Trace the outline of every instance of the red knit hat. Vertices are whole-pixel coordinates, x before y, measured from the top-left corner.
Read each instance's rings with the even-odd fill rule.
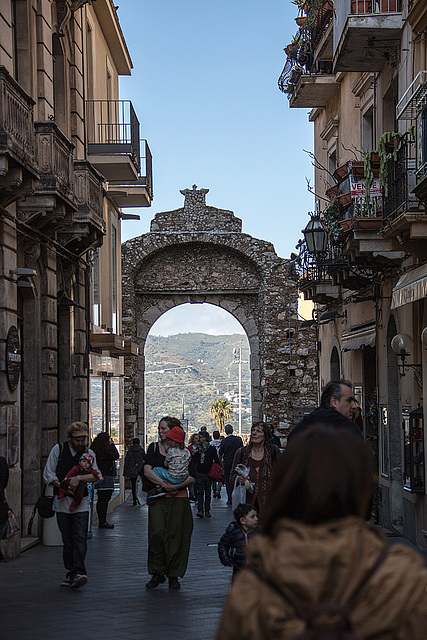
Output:
[[[184,430],[179,427],[175,426],[167,433],[166,437],[174,441],[179,443],[183,443],[185,439],[185,434]]]

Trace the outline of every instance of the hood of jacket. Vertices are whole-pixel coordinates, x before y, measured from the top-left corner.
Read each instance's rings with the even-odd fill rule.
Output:
[[[322,602],[332,602],[345,605],[376,561],[381,551],[388,544],[385,536],[366,521],[356,517],[349,517],[334,522],[313,526],[286,519],[279,519],[271,536],[258,535],[249,542],[247,552],[248,564],[252,564],[282,592],[289,594],[304,610]],[[413,610],[422,610],[423,624],[427,623],[427,571],[419,554],[403,545],[393,545],[390,549],[386,559],[363,588],[351,615],[354,630],[368,638],[377,634],[388,633],[405,623]],[[271,615],[271,626],[276,626],[283,617],[283,610],[288,609],[288,616],[297,618],[293,608],[266,583],[250,571],[243,571],[233,587],[239,592],[237,596],[241,603],[245,600],[245,593],[240,590],[248,588],[247,607],[259,606],[264,615]],[[257,594],[256,602],[249,594],[252,588]],[[298,619],[296,631],[301,631],[304,627]],[[412,629],[413,638],[424,637]]]
[[[143,451],[143,449],[141,445],[135,444],[137,445],[132,445],[129,447],[129,451],[130,451],[133,453],[138,453]]]

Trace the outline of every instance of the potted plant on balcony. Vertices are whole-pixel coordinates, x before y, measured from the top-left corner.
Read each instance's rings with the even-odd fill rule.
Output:
[[[323,212],[322,217],[329,235],[332,240],[337,240],[343,230],[339,222],[340,214],[339,208],[336,204],[332,204]]]

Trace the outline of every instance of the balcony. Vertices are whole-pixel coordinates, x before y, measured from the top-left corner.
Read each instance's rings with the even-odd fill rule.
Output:
[[[92,100],[86,102],[87,140],[87,148],[88,158],[97,170],[104,176],[107,181],[138,181],[140,166],[140,126],[131,102],[119,100]]]
[[[395,247],[419,257],[425,257],[425,249],[427,237],[427,215],[424,201],[420,201],[420,186],[422,186],[424,164],[417,172],[416,159],[416,143],[405,137],[400,144],[395,157],[391,153],[388,160],[387,175],[388,194],[384,199],[384,227],[382,231],[383,237],[390,239]]]
[[[398,61],[398,46],[403,24],[401,0],[340,0],[335,7],[333,43],[334,55],[334,63],[333,67],[335,72],[360,71],[380,71],[386,62]]]
[[[2,206],[7,206],[16,199],[30,192],[33,188],[33,178],[38,177],[38,173],[35,155],[34,119],[33,114],[34,100],[26,94],[20,86],[10,75],[5,68],[0,66],[0,198]]]
[[[18,205],[18,218],[26,222],[31,221],[42,226],[51,225],[53,221],[64,218],[70,210],[75,211],[76,209],[73,187],[73,154],[74,146],[64,135],[53,121],[35,122],[35,139],[36,157],[39,169],[39,178],[35,183],[33,194],[21,199]]]
[[[291,108],[308,108],[323,107],[327,105],[337,90],[338,84],[335,79],[335,74],[324,72],[318,73],[314,72],[309,74],[302,74],[289,97]],[[320,63],[322,66],[324,63]]]
[[[152,157],[147,141],[141,140],[145,153],[140,163],[141,169],[137,181],[126,182],[120,181],[110,181],[108,187],[107,196],[113,200],[117,207],[124,208],[130,207],[134,208],[151,206],[153,194]]]
[[[105,232],[105,224],[103,216],[103,188],[104,178],[88,161],[74,161],[73,188],[77,210],[72,212],[64,221],[58,234],[58,239],[68,250],[80,255],[87,250],[101,245]]]
[[[298,269],[299,275],[298,285],[300,290],[303,294],[305,299],[321,304],[326,304],[331,301],[341,298],[341,287],[335,284],[330,271],[331,266],[337,263],[337,248],[330,243],[326,255],[317,256],[313,256],[307,252],[303,254],[300,265]],[[341,257],[338,263],[343,259]]]

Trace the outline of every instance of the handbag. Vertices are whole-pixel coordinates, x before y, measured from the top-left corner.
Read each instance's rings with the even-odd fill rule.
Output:
[[[237,482],[238,478],[236,478],[234,487],[231,498],[233,512],[235,508],[236,509],[239,504],[245,504],[247,500],[246,495],[246,490],[245,486]]]
[[[215,462],[213,462],[209,472],[208,471],[208,476],[217,482],[223,482],[224,480],[222,469],[219,463]]]
[[[38,499],[34,507],[30,518],[28,524],[27,535],[31,537],[33,522],[37,510],[41,518],[48,519],[53,517],[55,513],[53,507],[54,495],[48,496],[45,495],[46,485],[44,485],[42,495]]]
[[[8,512],[8,519],[6,525],[6,531],[4,536],[7,540],[8,539],[12,537],[18,533],[20,529],[17,521],[11,509]]]

